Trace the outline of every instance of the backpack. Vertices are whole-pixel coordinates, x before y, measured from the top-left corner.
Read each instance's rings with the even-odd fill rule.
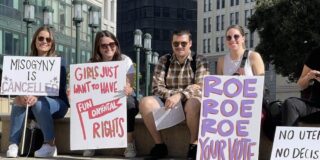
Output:
[[[194,77],[193,82],[195,81],[196,65],[197,65],[196,62],[197,54],[193,52],[191,53],[192,55],[192,59],[194,59],[190,62],[191,64],[190,63],[193,73],[194,73]],[[170,60],[172,56],[171,54],[167,54],[165,55],[167,59],[167,60],[165,64],[165,74],[164,79],[166,85],[166,79],[169,68],[171,62]]]

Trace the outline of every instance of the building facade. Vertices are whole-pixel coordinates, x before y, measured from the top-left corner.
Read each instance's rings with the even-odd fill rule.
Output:
[[[122,51],[130,56],[135,61],[135,54],[133,50],[133,34],[136,29],[141,29],[143,33],[150,33],[152,36],[152,50],[157,52],[161,55],[172,52],[171,43],[171,34],[175,29],[180,28],[185,28],[190,30],[194,38],[193,45],[193,50],[196,50],[197,45],[196,44],[197,18],[196,13],[197,7],[197,1],[195,0],[126,0],[118,0],[118,6],[117,35],[119,39],[121,45]],[[143,54],[141,59],[144,59]]]
[[[35,4],[35,22],[32,26],[31,36],[37,28],[43,25],[43,9],[45,6],[49,6],[53,8],[53,24],[56,40],[56,50],[60,56],[64,57],[68,65],[75,63],[76,55],[75,51],[76,39],[76,33],[72,18],[73,18],[73,8],[72,0],[34,0]],[[31,45],[27,45],[26,24],[23,20],[24,8],[22,0],[0,0],[0,66],[2,66],[2,57],[6,55],[28,55],[27,49]],[[81,62],[87,62],[91,55],[92,45],[92,31],[88,24],[89,22],[89,7],[92,6],[99,8],[100,12],[100,25],[97,29],[106,29],[116,34],[116,16],[117,0],[83,0],[82,13],[83,20],[81,24],[80,33],[80,56]]]

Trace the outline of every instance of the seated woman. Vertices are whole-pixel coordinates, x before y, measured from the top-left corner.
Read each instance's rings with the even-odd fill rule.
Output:
[[[69,107],[69,104],[66,93],[66,67],[62,60],[61,64],[59,96],[51,97],[53,96],[19,96],[15,97],[14,102],[11,113],[10,122],[10,135],[9,140],[10,144],[7,153],[7,157],[13,157],[13,158],[18,156],[18,145],[19,145],[24,123],[24,118],[26,114],[26,107],[29,106],[30,108],[30,116],[34,117],[39,125],[44,137],[44,141],[42,147],[34,153],[34,157],[53,157],[57,155],[57,149],[55,145],[54,124],[53,119],[59,118],[63,118],[67,112]],[[38,29],[35,33],[32,40],[31,45],[31,56],[48,57],[56,57],[55,48],[55,44],[54,35],[52,31],[49,27],[43,26]]]

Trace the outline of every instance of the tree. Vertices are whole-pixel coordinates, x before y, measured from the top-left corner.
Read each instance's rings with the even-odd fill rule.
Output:
[[[262,56],[265,62],[274,64],[276,72],[284,76],[288,76],[290,81],[296,81],[300,76],[305,58],[312,49],[320,45],[320,0],[257,0],[256,10],[249,20],[249,25],[248,27],[251,32],[258,31],[260,42],[256,48],[256,49]]]

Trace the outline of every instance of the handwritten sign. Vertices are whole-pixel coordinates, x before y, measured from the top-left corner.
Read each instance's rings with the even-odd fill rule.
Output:
[[[124,62],[120,61],[112,62],[93,63],[70,65],[70,85],[71,125],[71,150],[95,149],[104,148],[123,148],[127,146],[127,125],[126,98],[123,90],[126,83],[126,70]]]
[[[320,159],[320,128],[306,127],[277,127],[272,149],[271,160],[295,160],[293,159],[302,160],[316,160]]]
[[[2,79],[1,84],[1,89],[0,93],[6,95],[27,95],[50,96],[58,96],[59,94],[60,75],[61,59],[60,57],[36,57],[14,56],[4,56],[3,69]]]
[[[197,159],[200,160],[240,160],[258,159],[260,127],[262,100],[263,89],[264,77],[262,76],[254,76],[250,77],[244,76],[222,76],[208,75],[204,79],[203,91],[198,140]]]

